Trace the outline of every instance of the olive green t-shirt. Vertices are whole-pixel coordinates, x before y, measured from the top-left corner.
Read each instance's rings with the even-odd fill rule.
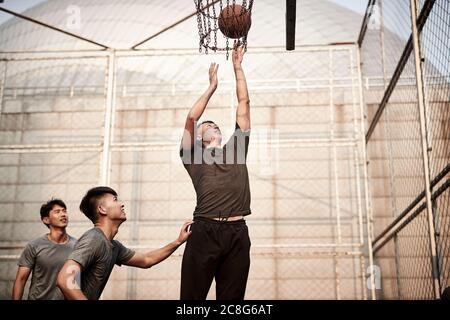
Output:
[[[247,215],[251,214],[250,205],[251,198],[250,193],[249,180],[246,161],[248,150],[250,130],[243,132],[236,122],[235,131],[223,148],[204,148],[198,140],[191,149],[180,149],[180,157],[182,158],[183,164],[191,179],[195,190],[197,203],[194,212],[194,216],[215,217],[223,218],[241,215]]]

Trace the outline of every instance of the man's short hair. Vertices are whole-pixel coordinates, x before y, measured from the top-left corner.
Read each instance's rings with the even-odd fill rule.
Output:
[[[89,190],[83,198],[81,202],[79,207],[82,212],[95,224],[98,218],[97,211],[98,204],[100,199],[106,194],[110,194],[116,196],[117,196],[116,191],[109,187],[103,186],[95,187]]]
[[[48,217],[50,212],[54,207],[56,205],[58,205],[62,207],[67,210],[66,204],[60,199],[54,198],[52,198],[52,199],[48,201],[41,206],[40,211],[41,220],[42,220],[46,217]],[[48,227],[48,225],[44,223],[47,227]]]

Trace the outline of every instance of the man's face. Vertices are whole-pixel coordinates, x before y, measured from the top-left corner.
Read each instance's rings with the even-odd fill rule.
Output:
[[[120,201],[119,201],[118,197],[108,193],[104,195],[102,199],[100,204],[106,212],[106,215],[112,220],[118,220],[123,221],[127,220],[124,208],[124,204]]]
[[[206,143],[210,143],[213,139],[213,138],[220,143],[222,139],[222,135],[220,129],[215,123],[211,122],[206,122],[208,123],[204,123],[199,127],[198,134],[202,139],[202,141]]]
[[[67,227],[69,220],[67,212],[67,210],[63,207],[59,205],[54,205],[52,209],[50,211],[48,217],[43,217],[43,222],[49,226],[60,228],[64,228]]]

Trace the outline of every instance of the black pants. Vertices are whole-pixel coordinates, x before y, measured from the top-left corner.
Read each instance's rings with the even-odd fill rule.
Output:
[[[225,222],[213,220],[201,217],[196,217],[191,227],[192,233],[187,241],[183,257],[181,276],[181,300],[205,300],[214,277],[216,281],[216,298],[219,300],[243,300],[245,294],[246,286],[250,264],[250,258],[249,254],[251,245],[245,220]]]

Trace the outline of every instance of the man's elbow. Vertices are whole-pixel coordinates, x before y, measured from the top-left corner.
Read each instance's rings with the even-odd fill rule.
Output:
[[[244,106],[248,107],[250,106],[250,102],[249,98],[241,98],[240,100],[239,98],[238,104]]]
[[[189,113],[186,120],[187,122],[194,123],[198,120],[197,117],[190,113]]]
[[[250,100],[246,99],[241,99],[243,100],[239,100],[237,109],[237,113],[240,115],[244,115],[249,114],[250,110]]]
[[[144,266],[145,269],[149,269],[156,264],[154,260],[152,259],[146,259]]]

